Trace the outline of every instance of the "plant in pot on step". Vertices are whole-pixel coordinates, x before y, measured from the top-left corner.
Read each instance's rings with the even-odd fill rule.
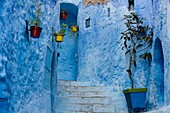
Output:
[[[76,36],[74,37],[78,38],[78,30],[79,30],[78,26],[73,23],[71,23],[70,32],[70,33],[69,37]]]
[[[31,30],[30,28],[31,33],[31,37],[35,38],[39,38],[42,28],[38,26],[40,26],[40,17],[42,16],[41,7],[40,9],[41,4],[42,3],[38,2],[38,0],[36,0],[36,9],[34,13],[35,13],[36,19],[32,19],[30,23],[31,24],[34,26],[30,26]]]
[[[122,50],[125,50],[125,54],[127,55],[129,60],[127,72],[131,82],[131,89],[122,90],[125,95],[128,107],[129,112],[140,112],[145,110],[145,105],[147,88],[134,88],[134,73],[133,71],[136,66],[137,68],[137,63],[138,59],[143,58],[141,59],[147,60],[147,61],[152,59],[152,56],[150,52],[147,51],[149,51],[153,41],[153,30],[147,25],[143,25],[143,22],[144,18],[140,17],[136,14],[135,13],[131,13],[128,15],[124,15],[126,20],[125,24],[127,28],[124,32],[121,33],[121,40],[123,40]]]
[[[59,32],[58,33],[54,33],[51,35],[55,36],[55,38],[56,42],[63,42],[63,39],[66,32],[67,27],[68,28],[67,24],[64,24],[64,22],[61,26],[61,28]]]

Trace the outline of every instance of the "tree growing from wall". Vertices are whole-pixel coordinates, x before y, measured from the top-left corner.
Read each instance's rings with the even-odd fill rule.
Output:
[[[141,58],[151,60],[152,58],[152,56],[150,52],[148,52],[149,49],[152,44],[153,40],[152,38],[153,36],[153,30],[147,25],[143,25],[143,22],[144,18],[140,17],[136,14],[134,13],[130,13],[130,15],[124,15],[125,17],[124,19],[126,20],[125,24],[127,28],[124,32],[121,33],[121,40],[123,40],[122,50],[126,50],[125,54],[128,55],[129,59],[129,65],[127,70],[126,70],[129,76],[131,83],[131,87],[133,90],[134,86],[134,81],[132,75],[135,73],[132,73],[133,67],[136,67],[137,65],[137,60]]]

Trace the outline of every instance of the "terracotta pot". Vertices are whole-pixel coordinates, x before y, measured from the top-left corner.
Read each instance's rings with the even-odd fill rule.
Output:
[[[63,42],[64,35],[62,34],[57,34],[55,39],[57,43],[58,42]]]
[[[30,36],[34,38],[39,38],[40,36],[40,35],[42,28],[37,26],[33,26],[29,27],[31,28],[30,32],[31,30],[31,35]]]
[[[68,14],[69,13],[64,12],[66,11],[61,11],[60,16],[61,21],[62,20],[66,20],[66,18]]]

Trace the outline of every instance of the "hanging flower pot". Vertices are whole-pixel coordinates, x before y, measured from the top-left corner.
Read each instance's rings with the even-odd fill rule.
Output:
[[[74,25],[72,25],[70,29],[70,33],[69,37],[76,36],[74,37],[78,38],[78,33],[79,35],[78,31],[78,29],[79,31],[78,26]]]
[[[38,2],[38,0],[36,0],[36,9],[34,13],[35,13],[35,17],[37,18],[31,20],[30,23],[31,24],[33,25],[31,26],[30,27],[31,34],[29,35],[34,38],[39,38],[40,36],[40,34],[42,29],[43,28],[39,27],[41,22],[40,23],[40,18],[42,15],[41,8],[41,4],[42,3]]]
[[[57,43],[58,42],[63,42],[64,34],[57,34],[55,39]]]
[[[30,27],[31,29],[30,28],[31,33],[31,37],[35,38],[39,38],[40,36],[40,35],[42,28],[37,26],[32,26]]]
[[[71,29],[71,31],[75,33],[76,32],[78,31],[78,27],[76,26],[72,26]]]
[[[68,14],[65,10],[62,10],[60,13],[60,19],[62,20],[66,20],[66,18]]]
[[[54,31],[52,35],[56,37],[55,38],[56,42],[63,42],[64,35],[66,34],[66,29],[68,28],[67,24],[64,24],[64,22],[61,26],[61,28],[59,32],[55,33],[54,34]]]

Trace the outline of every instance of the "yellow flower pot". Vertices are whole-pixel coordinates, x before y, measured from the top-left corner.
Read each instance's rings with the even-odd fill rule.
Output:
[[[62,34],[57,34],[56,37],[56,42],[63,42],[64,35]]]
[[[78,31],[78,27],[76,26],[72,26],[71,29],[72,32],[77,32]]]

